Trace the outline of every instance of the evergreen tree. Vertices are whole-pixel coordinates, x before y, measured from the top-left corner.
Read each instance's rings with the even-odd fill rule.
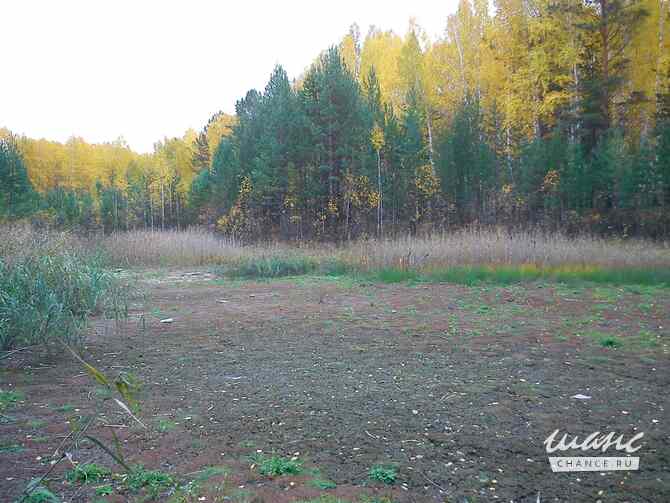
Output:
[[[640,0],[584,0],[584,5],[580,2],[572,4],[567,10],[576,14],[579,21],[575,26],[580,30],[584,54],[581,67],[582,77],[579,83],[581,95],[581,118],[587,150],[594,148],[598,142],[601,134],[612,127],[613,101],[625,82],[625,77],[629,62],[626,50],[647,13]]]
[[[439,166],[443,186],[449,202],[455,205],[457,215],[460,221],[464,222],[476,215],[482,215],[484,210],[485,198],[494,181],[495,155],[483,139],[482,118],[478,101],[473,98],[467,98],[457,113],[452,126],[446,135],[442,144]]]
[[[337,48],[333,47],[326,52],[306,76],[300,95],[300,102],[308,121],[310,136],[313,146],[309,162],[318,168],[317,178],[308,189],[316,196],[316,217],[322,221],[320,232],[324,232],[328,221],[334,226],[339,220],[339,210],[338,206],[342,193],[341,183],[346,172],[354,173],[360,169],[356,164],[361,148],[369,148],[364,119],[364,112],[358,84],[344,64]]]
[[[30,180],[21,153],[13,136],[0,137],[0,218],[17,218],[26,216],[33,212],[37,209],[38,198]]]

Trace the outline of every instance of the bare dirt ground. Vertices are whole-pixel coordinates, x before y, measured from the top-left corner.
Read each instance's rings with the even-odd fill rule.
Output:
[[[128,460],[175,475],[182,481],[199,478],[191,494],[175,501],[225,501],[274,502],[310,500],[325,495],[353,502],[364,496],[400,502],[539,501],[666,502],[670,501],[670,442],[668,385],[670,381],[670,290],[647,287],[576,287],[535,283],[521,286],[391,285],[363,283],[345,278],[297,278],[267,282],[230,282],[196,271],[147,271],[140,274],[147,300],[134,306],[130,320],[117,326],[98,319],[82,355],[109,376],[128,371],[142,381],[140,417],[150,426],[145,431],[121,413],[110,412],[98,429],[105,439],[116,430]],[[27,352],[4,361],[0,389],[19,391],[23,398],[4,412],[0,426],[0,501],[14,501],[26,484],[46,471],[51,455],[77,419],[91,409],[96,392],[82,366],[64,354],[47,361]],[[644,433],[638,472],[551,473],[543,441],[555,428],[582,437],[594,432]],[[51,473],[49,487],[65,501],[142,501],[115,480],[112,496],[95,497],[95,484],[74,484],[64,480],[65,462]],[[302,459],[305,469],[302,474],[272,478],[261,475],[249,457],[258,452]],[[119,471],[110,458],[91,444],[82,443],[73,455],[77,461],[98,463]],[[397,483],[388,486],[367,478],[372,465],[390,465],[397,470]],[[209,466],[222,467],[212,475],[198,478],[199,470]],[[323,490],[315,480],[332,480],[338,487]],[[587,400],[571,398],[578,393],[592,397]]]

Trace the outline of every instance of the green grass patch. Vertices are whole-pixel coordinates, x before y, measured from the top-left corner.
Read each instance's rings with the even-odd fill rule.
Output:
[[[157,424],[157,430],[162,433],[165,433],[174,430],[177,426],[177,425],[174,421],[165,419],[160,419]]]
[[[66,473],[66,479],[71,482],[84,483],[96,483],[102,481],[111,476],[111,470],[105,467],[92,463],[87,464],[82,464],[78,465],[72,470],[71,470]]]
[[[108,484],[107,485],[103,485],[95,488],[95,494],[98,496],[107,496],[112,495],[114,491],[112,486]]]
[[[275,456],[267,456],[260,454],[258,454],[251,457],[252,462],[258,467],[259,473],[266,476],[273,477],[285,475],[296,475],[301,473],[303,469],[302,462],[294,458],[290,458]]]
[[[323,495],[316,498],[311,499],[307,500],[300,500],[295,503],[354,503],[350,500],[346,500],[329,495]]]
[[[295,503],[393,503],[392,499],[385,497],[376,497],[362,496],[358,499],[354,501],[346,499],[347,500],[330,495],[321,495],[319,497],[307,500],[300,500]]]
[[[0,391],[0,412],[14,406],[19,402],[25,398],[21,392],[15,391]]]
[[[470,286],[484,284],[507,285],[535,281],[544,281],[562,283],[582,283],[655,286],[670,287],[670,269],[624,268],[607,268],[584,266],[544,267],[532,264],[515,266],[457,266],[440,269],[429,269],[424,271],[408,270],[393,268],[382,269],[369,274],[370,279],[386,283],[415,282],[440,282],[462,284]]]
[[[318,489],[323,490],[335,489],[338,485],[334,482],[329,480],[317,478],[310,481],[310,485]]]
[[[15,443],[11,443],[4,442],[0,443],[0,454],[11,453],[17,453],[21,452],[25,450],[21,445]]]
[[[34,419],[30,420],[26,423],[29,428],[32,429],[39,429],[44,428],[48,424],[45,420],[37,419]]]
[[[59,503],[61,500],[53,493],[45,487],[41,486],[34,490],[26,497],[21,501],[24,503]]]
[[[601,338],[599,341],[600,345],[607,348],[617,348],[622,347],[623,343],[621,339],[615,336],[608,336]]]
[[[593,332],[589,332],[584,335],[591,338],[597,342],[601,346],[605,348],[615,349],[623,347],[624,343],[622,338],[618,336],[595,331]]]
[[[344,263],[334,259],[322,260],[300,255],[296,256],[283,256],[253,257],[241,260],[235,264],[223,267],[219,272],[224,276],[237,279],[266,279],[295,276],[313,275],[338,276],[346,274],[349,270]]]
[[[54,411],[58,412],[67,413],[74,411],[75,407],[72,405],[68,404],[64,404],[60,406],[59,406],[54,409]]]
[[[155,497],[168,488],[175,485],[175,481],[169,474],[156,470],[154,471],[146,470],[140,465],[135,467],[126,477],[125,484],[128,489],[133,492],[138,492],[143,489],[146,489],[151,497]]]
[[[661,336],[649,330],[641,330],[636,336],[632,338],[634,343],[639,346],[645,348],[655,348],[661,345]]]
[[[193,480],[196,482],[204,482],[215,477],[227,476],[229,474],[229,470],[225,467],[221,466],[211,466],[198,471],[193,474],[194,475]]]
[[[368,477],[371,481],[380,482],[385,484],[390,485],[394,484],[397,480],[397,472],[395,468],[390,466],[375,465],[370,469],[368,473]]]

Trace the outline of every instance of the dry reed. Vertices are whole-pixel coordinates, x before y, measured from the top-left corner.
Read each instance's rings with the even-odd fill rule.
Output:
[[[532,264],[539,267],[588,266],[615,268],[670,268],[670,248],[668,244],[634,239],[624,240],[589,237],[567,237],[562,235],[525,232],[509,232],[501,230],[467,230],[424,237],[406,237],[384,240],[357,241],[337,247],[326,245],[299,246],[279,243],[245,246],[203,230],[193,229],[182,231],[134,231],[105,237],[100,244],[112,263],[121,266],[194,266],[237,263],[262,258],[287,256],[308,258],[318,261],[329,259],[338,261],[353,269],[364,271],[372,271],[385,268],[403,268],[421,270],[474,265],[514,266]]]

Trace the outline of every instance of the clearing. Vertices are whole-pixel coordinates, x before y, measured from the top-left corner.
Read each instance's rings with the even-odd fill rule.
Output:
[[[377,284],[348,278],[300,277],[268,281],[229,281],[199,269],[135,271],[147,299],[134,307],[126,323],[96,320],[82,356],[108,375],[130,372],[142,383],[139,415],[150,427],[142,429],[121,413],[107,416],[104,439],[116,430],[128,461],[178,477],[183,488],[171,501],[240,501],[259,502],[360,500],[410,502],[501,501],[528,502],[545,501],[670,502],[670,438],[667,389],[670,382],[670,289],[654,287],[576,286],[534,282],[522,285],[469,287],[449,284]],[[29,481],[45,473],[50,457],[78,418],[91,408],[95,387],[81,365],[64,355],[50,361],[24,351],[3,362],[2,389],[18,399],[2,410],[0,457],[1,500],[14,501]],[[644,433],[638,472],[551,473],[543,441],[555,428],[583,437],[593,432]],[[67,481],[64,472],[71,467],[61,462],[50,475],[49,488],[67,502],[142,500],[114,477],[105,486]],[[262,473],[263,459],[274,455],[302,462],[300,473],[272,477]],[[104,452],[83,441],[73,458],[120,470]],[[370,470],[377,465],[387,468],[388,482],[371,480]],[[577,393],[592,397],[584,400],[573,398]]]

